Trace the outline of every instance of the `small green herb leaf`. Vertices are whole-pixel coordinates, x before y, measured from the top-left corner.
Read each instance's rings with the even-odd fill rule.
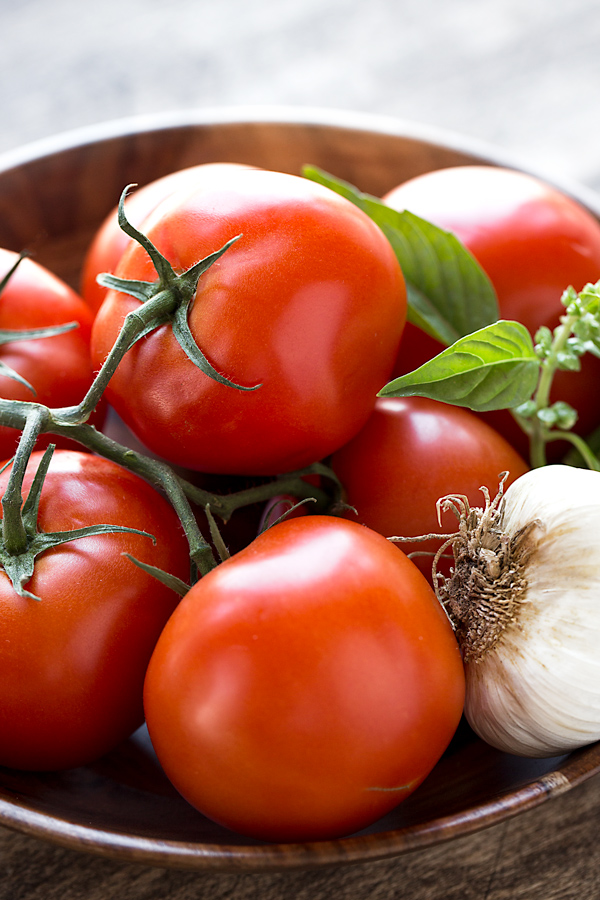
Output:
[[[373,196],[360,192],[353,186],[315,168],[307,166],[303,169],[305,177],[324,185],[354,203],[378,224],[388,239],[399,261],[407,284],[408,304],[408,320],[445,345],[452,344],[458,339],[497,321],[499,315],[496,294],[488,277],[472,255],[454,235],[407,211],[399,212],[389,207]]]
[[[461,339],[416,370],[392,381],[380,391],[379,396],[387,397],[422,396],[479,411],[516,407],[530,399],[537,385],[540,364],[530,334],[524,326],[517,322],[501,320]]]

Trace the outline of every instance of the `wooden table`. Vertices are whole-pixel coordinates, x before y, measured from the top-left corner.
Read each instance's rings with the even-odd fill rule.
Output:
[[[600,777],[596,776],[568,793],[484,831],[422,851],[407,854],[391,860],[343,868],[258,874],[219,874],[171,870],[132,865],[63,849],[0,827],[0,900],[152,900],[223,900],[231,898],[238,900],[325,900],[406,898],[410,900],[519,900],[596,900],[600,894]]]

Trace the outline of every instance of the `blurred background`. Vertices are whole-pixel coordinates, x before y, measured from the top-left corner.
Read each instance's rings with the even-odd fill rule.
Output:
[[[63,131],[125,117],[196,108],[256,105],[310,107],[367,112],[431,126],[487,142],[549,176],[579,182],[600,191],[600,7],[592,0],[574,0],[561,4],[538,0],[271,0],[262,3],[233,0],[102,0],[89,3],[72,0],[0,0],[1,152]]]

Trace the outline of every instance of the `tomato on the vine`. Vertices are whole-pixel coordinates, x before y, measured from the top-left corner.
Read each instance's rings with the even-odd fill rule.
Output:
[[[239,390],[209,378],[185,356],[168,323],[146,335],[128,351],[109,384],[105,396],[147,448],[172,463],[199,471],[267,475],[298,469],[326,456],[349,439],[369,417],[376,394],[391,374],[405,320],[406,292],[401,269],[388,241],[375,223],[346,199],[309,180],[288,174],[238,167],[195,190],[180,190],[158,206],[145,222],[144,232],[179,273],[241,236],[201,277],[188,317],[192,337],[215,369],[237,384],[255,390]],[[139,307],[139,300],[113,289],[107,296],[94,322],[92,356],[99,366],[112,348],[126,313]],[[157,278],[147,252],[138,244],[127,249],[116,272],[119,277],[152,281]]]
[[[448,746],[460,719],[464,697],[464,675],[461,657],[452,629],[428,582],[399,549],[372,530],[340,518],[316,515],[296,518],[272,526],[245,549],[209,573],[186,594],[162,633],[148,668],[144,691],[146,718],[151,740],[168,777],[185,798],[207,816],[243,834],[277,841],[322,839],[347,834],[366,826],[401,802],[422,782]]]
[[[344,486],[348,503],[353,509],[345,513],[348,517],[364,524],[388,537],[397,536],[405,538],[444,533],[445,529],[455,530],[453,516],[439,524],[436,509],[437,500],[449,494],[467,495],[471,506],[482,506],[485,501],[480,489],[484,485],[494,498],[499,486],[499,476],[505,471],[509,472],[508,484],[528,470],[527,464],[506,440],[490,426],[468,410],[424,398],[379,398],[372,416],[356,437],[332,456],[331,465]],[[443,540],[432,539],[424,542],[410,542],[399,544],[406,553],[426,553],[413,559],[425,575],[431,578],[433,556]],[[446,571],[443,562],[439,571]]]
[[[95,315],[107,294],[107,289],[98,283],[97,276],[103,273],[114,273],[121,257],[132,239],[122,230],[118,222],[116,206],[101,225],[88,249],[84,259],[81,278],[81,295]],[[203,179],[213,179],[222,169],[226,172],[238,164],[228,163],[208,163],[174,171],[142,186],[128,197],[125,203],[126,214],[130,222],[140,228],[148,215],[158,206],[160,202],[182,187],[200,184]]]
[[[522,172],[494,166],[459,166],[428,172],[399,185],[384,196],[384,202],[396,209],[406,209],[455,234],[472,253],[491,279],[497,293],[501,318],[520,321],[534,334],[540,326],[556,327],[564,310],[560,297],[570,285],[577,290],[600,279],[600,224],[594,216],[573,199],[551,185]],[[581,372],[557,372],[551,400],[563,400],[571,404],[580,416],[575,431],[586,435],[600,423],[600,406],[599,402],[600,360],[588,354],[583,360]],[[395,374],[401,374],[443,349],[410,325],[404,334]],[[507,413],[485,414],[524,452],[526,440]]]
[[[0,330],[13,331],[36,329],[76,322],[78,327],[62,334],[49,337],[11,341],[0,346],[0,361],[14,370],[35,389],[35,394],[24,384],[0,373],[0,396],[6,399],[32,401],[54,408],[79,404],[94,379],[89,344],[93,318],[87,305],[67,284],[34,260],[25,258],[21,261],[0,295]],[[19,436],[18,430],[0,425],[0,459],[6,459],[14,453]],[[8,273],[18,258],[18,254],[0,248],[0,279]],[[100,424],[103,412],[101,407],[93,420],[96,425]],[[38,446],[43,446],[48,440],[41,439]]]
[[[103,755],[129,736],[143,721],[142,690],[146,667],[159,633],[178,602],[178,596],[131,562],[124,553],[187,580],[189,572],[188,546],[179,522],[169,503],[146,482],[111,461],[86,453],[56,449],[42,489],[38,520],[41,532],[65,531],[102,523],[135,528],[153,534],[157,543],[142,535],[121,532],[90,536],[59,545],[38,555],[27,589],[41,599],[18,596],[4,571],[0,572],[0,765],[29,770],[57,770],[85,764]],[[34,452],[23,483],[27,494],[42,453]],[[0,474],[0,494],[5,492],[9,471]]]

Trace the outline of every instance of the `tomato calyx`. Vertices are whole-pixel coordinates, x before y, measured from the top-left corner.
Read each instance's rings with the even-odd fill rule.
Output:
[[[181,597],[185,596],[190,589],[190,585],[176,576],[160,568],[141,561],[128,553],[123,555],[139,568],[156,579],[162,584],[171,589]]]
[[[258,529],[259,535],[273,526],[293,516],[304,506],[309,503],[317,503],[317,499],[313,497],[308,497],[296,503],[292,497],[275,497],[270,500],[264,513]],[[184,597],[190,589],[191,585],[168,572],[137,559],[126,552],[125,556],[135,565],[167,587],[177,593],[180,597]],[[205,503],[204,510],[209,526],[211,538],[221,563],[231,558],[231,554],[224,540],[209,503]],[[271,512],[281,506],[285,507],[284,512],[277,517]],[[193,584],[198,579],[191,578]]]
[[[35,340],[60,335],[79,327],[79,323],[75,321],[64,324],[40,328],[11,330],[7,329],[0,329],[0,347],[9,343],[27,340]],[[0,359],[0,376],[9,377],[23,385],[35,396],[36,392],[34,387],[20,374],[6,363]],[[14,263],[0,280],[0,296],[5,289],[8,283],[22,261],[30,256],[27,251],[22,251]]]
[[[271,499],[269,503],[267,503],[259,524],[259,534],[261,534],[273,526],[296,516],[303,514],[302,510],[307,504],[316,503],[316,498],[312,497],[308,497],[297,502],[294,497],[287,495],[281,495]]]
[[[36,600],[41,599],[24,587],[33,577],[36,556],[63,543],[94,535],[120,532],[135,533],[155,541],[151,534],[137,529],[111,524],[99,524],[71,530],[54,532],[43,532],[38,529],[38,512],[44,482],[56,445],[49,445],[41,459],[26,499],[23,503],[22,488],[25,470],[44,418],[43,414],[35,406],[25,425],[15,457],[4,466],[13,465],[7,486],[1,501],[3,513],[0,541],[0,564],[9,578],[14,589],[20,596]]]
[[[16,330],[10,330],[0,329],[0,347],[10,343],[21,341],[42,339],[60,335],[79,327],[78,322],[71,322],[58,326],[51,326],[44,328]],[[9,377],[18,382],[28,389],[35,397],[36,393],[35,387],[15,370],[0,359],[0,376]]]
[[[159,278],[154,281],[126,279],[104,272],[96,278],[102,286],[131,295],[140,302],[141,306],[127,314],[116,341],[101,368],[88,394],[79,405],[62,411],[63,422],[81,422],[86,421],[126,352],[138,341],[162,325],[170,325],[175,338],[190,361],[210,378],[224,385],[244,391],[255,391],[260,385],[243,386],[224,376],[213,367],[197,344],[188,324],[189,307],[196,295],[199,279],[242,235],[237,235],[225,243],[222,247],[200,260],[183,273],[178,274],[170,263],[146,236],[129,222],[124,212],[124,202],[131,185],[122,192],[118,207],[118,217],[119,225],[127,235],[139,243],[148,254]]]
[[[216,565],[211,548],[200,532],[190,501],[196,502],[197,489],[190,485],[190,496],[188,500],[187,483],[164,462],[146,455],[118,442],[87,423],[65,423],[62,418],[62,410],[54,410],[37,403],[0,398],[0,423],[24,432],[30,418],[39,417],[37,434],[52,434],[68,439],[138,475],[166,496],[177,514],[189,544],[192,567],[201,574],[205,574]]]

